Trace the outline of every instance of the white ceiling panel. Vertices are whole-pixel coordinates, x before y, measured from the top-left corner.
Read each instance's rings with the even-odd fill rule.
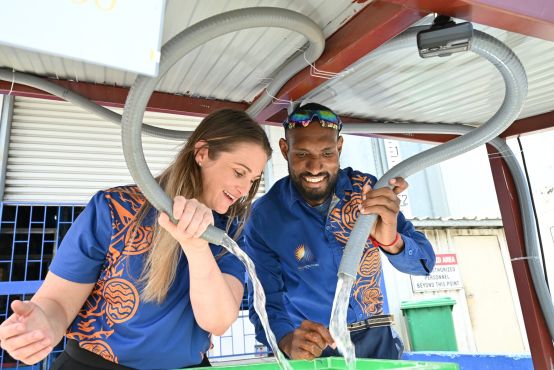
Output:
[[[459,54],[446,58],[420,59],[414,43],[414,47],[376,57],[370,54],[333,79],[326,82],[304,98],[325,104],[343,114],[377,120],[458,123],[480,125],[492,116],[499,106],[504,96],[504,87],[500,76],[490,63],[471,53]],[[197,48],[175,65],[159,83],[158,91],[203,98],[227,100],[238,102],[252,102],[263,89],[277,69],[306,43],[298,33],[275,28],[256,28],[228,34],[213,40]],[[240,8],[268,6],[290,9],[305,14],[321,26],[326,38],[368,4],[349,0],[308,0],[304,1],[280,0],[168,0],[164,23],[163,38],[164,42],[191,25],[216,14]],[[532,116],[554,110],[554,43],[506,31],[474,24],[475,28],[488,33],[506,43],[520,58],[528,74],[529,92],[520,118]],[[120,86],[130,86],[135,78],[134,74],[101,66],[0,46],[0,65],[22,71],[55,78]]]
[[[251,102],[262,90],[264,83],[281,64],[305,44],[306,40],[299,33],[275,28],[257,28],[231,33],[213,40],[197,48],[175,65],[160,82],[157,91],[200,97]],[[251,7],[276,7],[290,9],[306,15],[320,25],[326,37],[333,33],[345,22],[370,2],[359,4],[350,0],[305,0],[301,1],[283,0],[168,0],[164,21],[163,42],[195,23],[214,15],[235,9]],[[0,46],[0,66],[12,68],[18,71],[69,80],[120,86],[131,86],[136,76],[132,73],[82,62],[27,51],[6,46]]]
[[[504,97],[504,84],[500,75],[491,63],[471,52],[457,54],[444,58],[420,58],[414,41],[414,46],[375,57],[371,53],[351,67],[346,74],[340,75],[325,83],[304,98],[311,101],[316,101],[329,106],[342,114],[377,120],[427,122],[458,123],[478,125],[484,123],[497,111]],[[474,28],[492,35],[510,47],[520,59],[527,73],[529,90],[520,118],[528,117],[554,110],[554,43],[506,31],[474,24]]]

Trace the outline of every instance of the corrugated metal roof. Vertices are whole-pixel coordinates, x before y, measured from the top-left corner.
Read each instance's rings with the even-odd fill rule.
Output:
[[[380,120],[482,124],[495,113],[504,95],[504,88],[500,77],[490,63],[472,53],[458,54],[448,58],[420,59],[415,47],[376,57],[369,54],[344,73],[322,85],[305,98],[326,104],[343,114]],[[208,98],[251,102],[263,89],[274,72],[305,43],[304,37],[296,33],[276,28],[258,28],[232,33],[211,41],[193,51],[171,69],[157,87],[158,91]],[[269,6],[291,9],[308,16],[321,26],[326,38],[371,1],[361,2],[346,0],[237,0],[231,1],[209,0],[168,0],[163,35],[164,42],[185,28],[203,19],[222,12],[239,8]],[[504,42],[518,55],[528,73],[529,93],[520,119],[554,110],[554,43],[515,33],[475,24],[475,28],[490,34]],[[130,87],[136,76],[131,73],[51,56],[0,46],[0,65],[26,72],[72,80]]]
[[[256,28],[228,34],[208,42],[190,53],[173,67],[160,82],[157,88],[158,91],[225,100],[251,102],[264,87],[263,80],[269,78],[282,63],[306,43],[305,38],[298,33],[276,28]],[[333,33],[346,21],[371,1],[362,4],[348,0],[306,0],[302,1],[282,0],[235,0],[231,1],[211,0],[168,0],[164,23],[163,42],[194,23],[219,13],[240,8],[269,6],[290,9],[306,15],[321,26],[326,37]],[[63,79],[129,87],[135,79],[135,74],[90,64],[37,53],[0,45],[0,65],[21,71]]]
[[[504,84],[500,75],[491,63],[473,53],[461,53],[445,58],[420,58],[414,41],[414,46],[375,57],[371,53],[351,67],[349,72],[333,79],[322,85],[303,99],[320,102],[331,107],[342,114],[379,120],[480,124],[489,119],[498,109],[504,96]],[[520,118],[528,117],[554,110],[554,43],[531,37],[490,27],[474,24],[474,28],[492,35],[510,47],[520,59],[527,72],[529,85],[529,92]]]

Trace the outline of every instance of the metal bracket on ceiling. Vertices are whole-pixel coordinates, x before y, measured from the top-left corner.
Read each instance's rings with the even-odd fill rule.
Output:
[[[467,22],[457,24],[448,16],[439,15],[435,19],[432,26],[427,30],[422,31],[417,34],[417,43],[419,54],[422,58],[427,58],[437,56],[442,57],[449,56],[454,53],[468,51],[470,47],[473,34],[473,28],[471,23]]]

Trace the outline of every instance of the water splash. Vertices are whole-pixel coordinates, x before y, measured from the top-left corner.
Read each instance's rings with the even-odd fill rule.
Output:
[[[269,343],[271,347],[279,366],[283,370],[293,370],[288,361],[278,347],[276,339],[269,326],[269,323],[265,307],[266,305],[266,299],[264,291],[258,278],[257,277],[254,264],[247,254],[239,248],[235,241],[226,235],[223,238],[221,245],[223,247],[236,256],[245,266],[251,281],[253,287],[254,297],[254,307],[259,317]]]
[[[330,332],[336,344],[339,351],[344,357],[347,370],[354,370],[356,367],[355,348],[351,339],[347,326],[347,312],[350,299],[350,295],[354,281],[354,278],[348,275],[341,273],[339,275],[332,310],[330,324]]]

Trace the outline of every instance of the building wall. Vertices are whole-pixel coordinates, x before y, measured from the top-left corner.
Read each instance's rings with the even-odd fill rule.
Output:
[[[384,264],[384,273],[390,310],[398,318],[396,328],[407,343],[407,348],[410,348],[406,322],[401,308],[402,302],[423,300],[448,297],[455,301],[452,313],[459,352],[492,352],[521,353],[529,350],[520,307],[504,232],[501,228],[479,228],[477,223],[474,227],[460,229],[454,228],[417,228],[428,237],[437,254],[456,254],[461,284],[458,288],[437,288],[422,292],[415,292],[412,283],[413,278],[394,269],[387,260]]]
[[[284,130],[282,126],[271,126],[267,125],[269,126],[265,126],[266,130],[273,152],[272,157],[269,162],[270,162],[269,170],[270,172],[267,177],[271,179],[267,184],[268,191],[274,183],[280,179],[288,174],[288,170],[287,163],[282,154],[279,147],[279,140],[284,137]]]

